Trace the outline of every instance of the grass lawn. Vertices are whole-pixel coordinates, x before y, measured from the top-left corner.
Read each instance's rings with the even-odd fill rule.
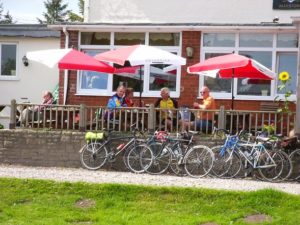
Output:
[[[298,225],[300,220],[300,196],[287,194],[271,190],[266,190],[254,192],[238,192],[220,191],[204,189],[186,188],[147,187],[143,186],[108,184],[62,183],[50,181],[19,179],[0,178],[0,224],[13,224],[20,225],[25,224],[36,225],[53,224],[57,225],[64,224],[71,224],[138,225],[198,225],[210,222],[217,224],[247,224],[243,218],[248,215],[263,214],[270,216],[272,221],[263,224]]]

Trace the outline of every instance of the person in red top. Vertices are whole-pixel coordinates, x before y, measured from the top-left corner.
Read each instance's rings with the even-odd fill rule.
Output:
[[[124,103],[127,107],[133,107],[134,105],[133,98],[132,100],[133,96],[133,92],[134,94],[133,88],[126,88],[125,92]]]
[[[37,106],[32,109],[33,108],[27,108],[21,111],[19,121],[20,124],[25,124],[26,122],[26,118],[28,121],[32,121],[32,116],[34,120],[40,119],[41,120],[43,119],[43,115],[42,111],[48,106],[46,105],[51,105],[55,103],[53,97],[52,93],[49,91],[45,91],[43,95],[43,100],[41,104],[42,105]],[[34,114],[33,116],[31,115]]]

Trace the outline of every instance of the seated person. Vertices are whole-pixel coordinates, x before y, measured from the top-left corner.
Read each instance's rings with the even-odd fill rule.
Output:
[[[133,88],[126,88],[125,93],[124,101],[124,105],[126,105],[128,107],[134,107],[133,96],[133,92],[134,94]]]
[[[177,101],[171,98],[170,97],[170,93],[169,88],[165,87],[161,89],[161,98],[159,98],[156,102],[154,106],[157,108],[166,109],[168,109],[168,111],[161,111],[163,112],[159,115],[162,115],[162,123],[161,125],[165,126],[165,122],[167,124],[167,128],[169,129],[173,126],[176,126],[177,119],[176,116],[176,112],[174,111],[172,111],[172,109],[176,109],[178,108],[178,104]]]
[[[204,132],[209,131],[211,131],[213,123],[213,113],[211,112],[201,112],[199,111],[196,116],[196,120],[192,122],[184,122],[183,120],[183,129],[186,130],[190,127],[196,127],[196,130]],[[201,90],[200,93],[203,98],[203,102],[204,103],[200,104],[196,102],[193,103],[193,107],[196,109],[208,110],[212,110],[216,109],[216,107],[214,99],[211,95],[210,97],[210,91],[208,87],[204,86]]]
[[[127,107],[127,106],[124,101],[125,87],[123,86],[119,86],[116,91],[116,95],[115,93],[108,101],[107,106],[108,110],[105,112],[105,116],[104,117],[106,121],[108,118],[113,119],[114,110],[111,109],[113,109],[123,107]]]
[[[43,96],[43,100],[40,106],[36,106],[35,108],[27,108],[21,111],[19,121],[21,124],[25,124],[26,122],[26,118],[28,118],[28,121],[32,121],[32,116],[34,119],[35,120],[39,119],[41,120],[43,119],[43,115],[42,110],[44,110],[47,105],[52,105],[54,102],[54,100],[51,92],[49,91],[45,91]]]

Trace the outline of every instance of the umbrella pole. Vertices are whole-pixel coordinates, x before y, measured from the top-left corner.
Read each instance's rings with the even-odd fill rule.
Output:
[[[140,93],[139,98],[139,107],[142,107],[142,65],[140,65],[139,76],[140,74],[140,92],[139,95]]]
[[[231,86],[232,92],[231,107],[232,111],[234,108],[234,67],[232,70],[232,81],[231,79],[232,83],[231,81],[232,88]]]

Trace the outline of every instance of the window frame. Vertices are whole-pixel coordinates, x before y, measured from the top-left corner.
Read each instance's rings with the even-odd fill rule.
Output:
[[[76,95],[97,96],[110,96],[115,93],[115,90],[112,90],[113,86],[113,74],[109,74],[107,88],[105,91],[92,89],[91,90],[85,89],[80,89],[81,85],[80,81],[81,71],[77,71],[77,76]],[[110,32],[110,45],[81,45],[81,32],[91,32],[93,31],[82,31],[78,33],[79,37],[78,38],[78,42],[79,50],[107,50],[107,51],[127,46],[114,45],[114,37],[115,33],[120,33],[123,31],[114,31]],[[147,31],[140,31],[131,33],[145,33],[145,45],[149,45],[149,33],[179,33],[179,46],[153,46],[161,49],[172,52],[176,52],[180,57],[182,54],[182,32],[174,31],[163,32]],[[150,65],[144,65],[145,77],[142,95],[144,97],[160,97],[160,91],[149,91],[150,83],[149,84],[150,77]],[[176,91],[171,91],[170,93],[171,97],[179,98],[180,94],[181,70],[181,66],[177,66],[176,83]],[[134,96],[137,97],[139,96],[139,92],[134,92]],[[128,31],[124,33],[129,33]]]
[[[285,48],[281,47],[277,47],[277,35],[282,33],[291,34],[298,33],[293,31],[285,32],[266,32],[273,35],[273,43],[272,47],[239,47],[239,35],[247,33],[267,33],[265,32],[251,32],[247,31],[243,32],[238,32],[234,31],[230,32],[229,31],[223,32],[210,31],[206,31],[201,33],[200,47],[201,49],[200,56],[200,60],[202,63],[205,59],[205,53],[226,53],[230,54],[230,53],[234,52],[238,53],[242,51],[259,51],[257,52],[267,51],[271,52],[272,58],[272,66],[270,69],[276,73],[276,78],[271,81],[271,91],[270,96],[254,95],[237,95],[237,88],[238,82],[237,78],[234,78],[234,95],[236,100],[274,100],[275,97],[278,96],[281,98],[284,96],[281,94],[277,94],[277,90],[278,66],[277,57],[278,53],[283,52],[291,53],[294,52],[298,53],[298,47],[293,47],[295,48],[289,47]],[[207,33],[235,33],[235,47],[210,47],[204,46],[203,37]],[[227,99],[225,100],[231,99],[231,93],[211,92],[215,99]],[[204,78],[200,76],[199,81],[199,85],[198,98],[202,98],[200,92],[201,89],[204,85]],[[296,101],[296,96],[294,93],[290,98],[291,101]]]
[[[17,42],[0,42],[0,57],[1,57],[2,53],[2,46],[5,45],[15,45],[16,47],[16,64],[15,75],[3,75],[0,73],[0,80],[20,80],[19,73],[19,46]],[[2,65],[2,59],[0,58],[0,71],[2,70],[1,63]]]

